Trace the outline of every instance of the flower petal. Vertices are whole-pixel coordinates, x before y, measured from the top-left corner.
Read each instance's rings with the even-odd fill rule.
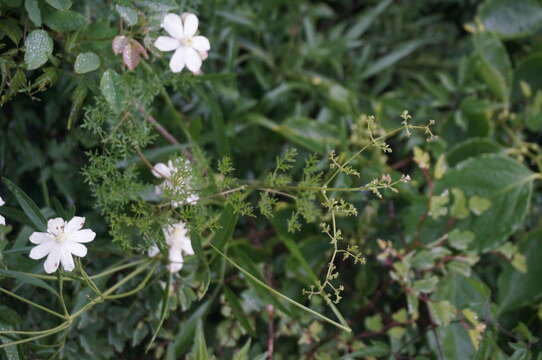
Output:
[[[30,242],[34,243],[35,244],[39,244],[50,241],[53,241],[54,239],[52,235],[48,233],[40,232],[33,232],[29,238]]]
[[[44,269],[46,273],[51,273],[55,272],[58,268],[60,262],[61,252],[59,244],[53,243],[53,247],[52,247],[46,260],[44,263]]]
[[[81,229],[83,226],[85,222],[85,218],[83,217],[79,217],[75,216],[68,222],[67,223],[64,230],[67,234],[74,232]]]
[[[6,225],[5,219],[1,214],[0,217],[0,225]]]
[[[70,253],[79,257],[85,257],[87,253],[87,249],[86,246],[85,246],[80,243],[70,241],[65,244],[66,248]]]
[[[208,39],[206,37],[202,36],[196,36],[192,38],[192,47],[200,52],[205,52],[210,50],[210,43]]]
[[[186,37],[190,37],[194,36],[198,28],[199,21],[196,15],[189,13],[185,14],[183,14],[184,36]]]
[[[6,203],[5,202],[2,198],[1,196],[0,199],[0,206],[2,206]]]
[[[69,241],[71,241],[81,243],[87,243],[93,241],[96,235],[97,234],[93,231],[89,229],[83,229],[70,234]]]
[[[195,254],[191,244],[191,242],[190,238],[186,237],[185,237],[182,242],[181,245],[181,250],[183,250],[185,254],[189,255],[193,255]]]
[[[173,37],[180,40],[183,36],[183,23],[180,16],[172,13],[168,13],[164,18],[162,22],[162,27]]]
[[[70,252],[67,248],[68,247],[61,247],[60,250],[60,260],[65,271],[72,271],[75,267],[74,261],[72,256]]]
[[[192,48],[186,47],[183,52],[184,61],[188,69],[194,74],[199,73],[202,64],[202,60],[201,57],[196,50]]]
[[[148,250],[147,253],[150,258],[154,257],[160,253],[160,249],[156,245],[152,245]]]
[[[52,248],[56,245],[54,241],[52,239],[51,241],[45,242],[32,248],[31,252],[30,252],[29,256],[31,259],[38,260],[46,256],[50,253]]]
[[[58,217],[58,218],[49,219],[48,222],[47,227],[47,231],[52,234],[57,235],[64,231],[64,227],[66,223],[62,218]]]
[[[156,164],[155,164],[152,170],[152,173],[155,177],[160,178],[169,178],[171,175],[170,168],[163,163],[158,163]]]
[[[170,61],[169,65],[172,72],[176,73],[181,72],[185,65],[184,52],[184,48],[186,47],[179,47],[175,52],[170,60]]]
[[[182,269],[183,265],[183,257],[180,251],[176,249],[170,249],[169,253],[169,257],[170,264],[167,266],[170,272],[173,273],[177,272]]]
[[[167,51],[172,51],[176,49],[180,46],[180,41],[174,38],[166,36],[161,36],[157,38],[157,39],[154,43],[154,45],[158,50],[166,52]]]

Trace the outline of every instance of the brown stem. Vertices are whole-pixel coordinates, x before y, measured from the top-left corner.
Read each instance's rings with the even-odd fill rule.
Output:
[[[180,145],[180,142],[169,132],[151,115],[146,113],[144,109],[141,107],[139,107],[139,111],[144,115],[144,117],[149,123],[153,125],[158,132],[169,142],[174,145]]]

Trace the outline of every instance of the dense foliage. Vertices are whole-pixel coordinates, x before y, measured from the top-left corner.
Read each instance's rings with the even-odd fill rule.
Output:
[[[542,191],[542,152],[539,144],[542,127],[542,0],[309,1],[195,0],[0,0],[0,196],[7,202],[0,209],[7,225],[0,225],[0,359],[371,359],[542,359],[541,327],[542,317]],[[75,215],[86,217],[85,227],[97,232],[86,256],[76,260],[75,270],[45,274],[42,262],[29,258],[31,233],[46,231],[48,218],[72,219]],[[166,13],[196,13],[200,31],[212,44],[200,73],[170,71],[170,54],[155,47]],[[168,226],[182,222],[195,254],[183,247],[182,271],[173,271]],[[152,170],[157,163],[169,163],[166,174]]]

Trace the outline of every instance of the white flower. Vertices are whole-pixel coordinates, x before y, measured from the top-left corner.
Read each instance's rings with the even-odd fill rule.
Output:
[[[169,65],[172,72],[176,73],[181,72],[185,65],[193,74],[199,74],[202,63],[207,57],[210,46],[210,42],[205,36],[195,36],[198,28],[199,21],[196,15],[189,13],[184,13],[180,16],[169,12],[164,18],[161,25],[167,32],[171,36],[159,36],[153,45],[161,51],[175,51],[170,61]]]
[[[168,266],[169,272],[174,273],[180,271],[183,265],[183,253],[187,255],[194,255],[194,251],[192,247],[190,238],[187,235],[187,230],[183,221],[163,228],[164,236],[169,247],[169,259],[170,263]]]
[[[148,250],[147,252],[148,256],[152,258],[156,256],[160,253],[160,250],[157,245],[153,244]]]
[[[175,178],[176,186],[172,183],[172,179],[179,170],[189,171],[190,164],[187,159],[184,164],[184,169],[180,169],[176,168],[171,160],[166,164],[162,163],[158,163],[153,167],[152,172],[155,177],[165,179],[162,184],[161,184],[154,189],[158,195],[163,195],[164,190],[173,191],[177,194],[186,196],[185,202],[173,201],[171,203],[173,207],[178,207],[186,203],[194,205],[199,200],[199,196],[190,189],[191,177],[180,179]]]
[[[0,225],[6,225],[5,219],[1,214],[0,217]],[[0,206],[3,206],[5,204],[4,200],[0,197]]]
[[[47,256],[44,266],[45,272],[52,273],[58,269],[59,263],[61,263],[65,271],[72,271],[75,267],[72,255],[83,257],[87,255],[87,248],[81,243],[87,243],[93,241],[96,235],[91,229],[82,229],[85,221],[85,217],[73,217],[68,223],[61,218],[49,219],[47,226],[47,232],[33,232],[29,238],[31,242],[37,245],[31,251],[29,256],[33,259],[40,259]]]

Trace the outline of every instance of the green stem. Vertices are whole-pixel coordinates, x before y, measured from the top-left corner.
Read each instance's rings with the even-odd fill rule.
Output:
[[[33,302],[1,287],[0,286],[0,291],[1,291],[19,300],[44,311],[49,313],[62,319],[65,319],[65,316],[57,312],[39,304]]]
[[[68,320],[60,325],[54,328],[47,330],[42,334],[19,340],[7,343],[1,344],[0,343],[0,348],[17,345],[20,344],[36,340],[45,337],[52,335],[61,331],[70,326]]]
[[[65,315],[65,316],[69,316],[69,313],[67,309],[63,295],[63,272],[61,268],[57,273],[57,274],[59,285],[59,297],[62,308]]]
[[[252,280],[276,296],[313,315],[318,318],[335,326],[347,332],[352,332],[351,328],[335,321],[307,307],[288,297],[274,289],[259,279],[243,268],[230,258],[217,248],[211,243],[209,244],[212,248],[232,265]]]

